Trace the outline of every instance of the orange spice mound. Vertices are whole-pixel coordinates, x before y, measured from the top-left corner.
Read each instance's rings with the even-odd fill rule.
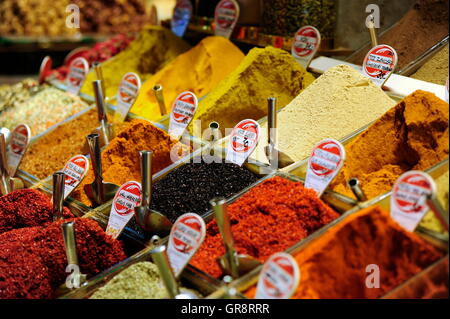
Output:
[[[119,186],[130,180],[140,181],[141,180],[139,151],[146,150],[153,151],[152,168],[152,174],[157,172],[172,164],[170,153],[171,149],[179,142],[165,132],[144,120],[136,119],[131,121],[129,125],[114,138],[102,153],[102,162],[103,178],[105,182],[109,182]],[[84,191],[84,185],[94,182],[94,176],[93,169],[90,169],[86,177],[73,193],[72,197],[80,201],[85,205],[92,206],[91,202]],[[188,146],[183,146],[184,149]]]
[[[439,259],[442,255],[439,251],[415,234],[405,230],[392,219],[387,212],[376,206],[368,208],[351,215],[314,241],[295,256],[301,271],[301,277],[299,286],[293,298],[319,298],[323,299],[346,298],[379,298]],[[367,288],[366,279],[371,273],[366,272],[366,267],[372,264],[378,265],[380,272],[380,288]],[[250,298],[256,294],[254,286],[246,293]]]
[[[390,190],[398,177],[405,172],[411,170],[424,170],[434,165],[448,157],[449,151],[449,105],[431,93],[419,90],[405,98],[381,117],[377,121],[346,147],[346,160],[344,166],[330,187],[335,191],[354,198],[353,194],[347,185],[347,181],[353,177],[357,177],[361,183],[363,191],[369,199],[382,194]]]

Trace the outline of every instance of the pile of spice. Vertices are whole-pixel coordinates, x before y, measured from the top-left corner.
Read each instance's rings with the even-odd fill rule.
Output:
[[[115,97],[122,77],[128,72],[134,72],[138,74],[142,82],[144,82],[183,52],[189,50],[190,46],[180,38],[175,35],[169,30],[165,28],[152,26],[146,28],[140,32],[136,39],[129,44],[127,48],[111,59],[102,63],[102,71],[104,79],[104,85],[107,97]],[[91,70],[86,77],[81,92],[94,97],[92,82],[96,77],[95,71]]]
[[[157,119],[161,117],[160,110],[153,91],[153,87],[157,84],[162,84],[164,97],[169,113],[173,102],[178,95],[185,91],[191,91],[199,98],[204,96],[217,86],[219,82],[229,75],[241,62],[245,55],[230,41],[224,37],[212,36],[204,39],[195,47],[179,56],[156,74],[142,86],[141,93],[135,103],[131,111],[132,112],[150,119]]]
[[[377,119],[381,115],[395,105],[394,101],[368,79],[352,68],[345,65],[338,65],[328,70],[315,81],[282,110],[278,114],[278,125],[277,134],[279,149],[296,161],[302,160],[309,156],[311,151],[315,144],[326,138],[333,138],[339,140]],[[267,162],[264,151],[264,147],[267,140],[267,122],[262,126],[260,143],[252,156],[263,162]]]
[[[445,85],[447,79],[449,75],[449,45],[447,44],[444,48],[437,53],[428,61],[415,73],[410,77],[417,79],[441,85]]]
[[[440,252],[417,235],[403,229],[392,219],[388,213],[375,206],[350,215],[345,219],[316,239],[295,256],[301,272],[301,279],[300,284],[293,298],[318,299],[347,299],[351,298],[362,299],[380,298],[387,293],[436,261],[442,256]],[[366,270],[366,266],[376,264],[380,271],[380,288],[374,289],[366,285],[369,274]],[[249,296],[254,296],[255,289],[253,288],[245,294]]]
[[[104,181],[115,184],[119,186],[128,181],[132,180],[139,181],[141,180],[139,151],[145,150],[149,150],[153,151],[152,169],[152,175],[172,164],[170,152],[173,147],[178,147],[179,151],[188,152],[188,147],[174,139],[164,131],[154,126],[145,120],[136,119],[131,121],[129,125],[118,134],[102,152],[102,161],[103,177]],[[82,182],[72,194],[72,197],[87,205],[91,207],[92,203],[84,192],[84,185],[94,182],[94,175],[93,170],[89,170],[85,178]]]
[[[283,251],[313,233],[339,216],[339,215],[318,198],[313,190],[304,188],[300,182],[295,182],[279,177],[274,177],[253,188],[233,203],[228,206],[231,228],[237,253],[250,255],[262,262],[266,261],[273,253]],[[204,242],[192,260],[191,264],[214,277],[218,278],[223,274],[216,258],[224,255],[225,251],[219,230],[215,220],[207,223],[207,234]]]
[[[240,121],[248,118],[257,120],[267,115],[267,98],[272,96],[278,98],[278,108],[285,106],[314,80],[313,76],[304,70],[302,66],[287,52],[273,47],[266,47],[265,49],[257,48],[252,49],[237,68],[200,102],[194,120],[201,120],[202,131],[208,127],[211,120],[219,123],[223,133],[227,127],[231,129]],[[189,128],[192,132],[192,123]]]
[[[88,50],[76,54],[70,59],[66,61],[64,65],[53,71],[53,75],[57,77],[60,81],[64,81],[68,75],[70,63],[77,57],[83,57],[88,61],[90,68],[94,62],[103,62],[109,59],[124,50],[128,45],[134,38],[132,35],[118,34],[103,42],[96,43],[93,47]]]
[[[346,182],[351,178],[357,177],[364,193],[370,199],[389,191],[399,176],[408,170],[424,170],[448,157],[449,153],[449,105],[431,93],[418,90],[405,98],[381,117],[353,141],[346,146],[346,160],[342,169],[330,187],[335,191],[355,198]]]
[[[56,289],[65,282],[67,275],[66,270],[67,262],[61,226],[64,221],[57,221],[45,227],[32,227],[13,230],[0,235],[0,299],[44,299],[53,298]],[[95,221],[83,218],[68,219],[67,221],[75,221],[76,248],[81,273],[92,276],[110,267],[126,258],[121,242],[106,234]]]
[[[449,18],[449,5],[447,0],[417,0],[409,12],[393,27],[379,38],[379,43],[390,45],[397,51],[399,59],[397,69],[400,70],[412,62],[434,45],[443,39],[449,32],[448,22]],[[370,47],[369,45],[361,49],[361,52],[353,56],[350,60],[350,62],[361,65]]]
[[[0,114],[9,108],[13,108],[21,104],[31,98],[35,94],[44,88],[46,86],[41,86],[36,80],[32,79],[26,79],[22,81],[13,85],[5,85],[0,88]]]
[[[211,209],[209,202],[214,197],[223,197],[228,198],[257,181],[258,177],[248,170],[233,163],[205,163],[203,160],[199,163],[195,162],[186,164],[171,172],[162,179],[154,183],[153,187],[152,202],[152,208],[164,214],[173,222],[181,215],[190,212],[202,215]]]
[[[164,299],[168,298],[168,294],[160,276],[158,268],[153,263],[144,261],[132,265],[127,268],[114,277],[104,286],[98,289],[89,299]],[[181,294],[182,293],[189,289],[180,287]],[[189,291],[201,296],[197,292],[190,290]]]
[[[436,181],[437,192],[436,196],[447,213],[449,212],[449,172],[447,171],[444,175],[440,176]],[[438,219],[437,219],[432,211],[429,211],[423,218],[420,223],[420,225],[428,229],[435,231],[439,233],[446,233],[445,229]]]
[[[4,196],[0,197],[0,234],[16,229],[27,227],[42,226],[52,221],[53,216],[51,199],[39,191],[34,189],[23,189],[14,191]],[[64,208],[63,215],[68,218],[73,216],[69,209]]]
[[[88,107],[89,106],[77,96],[57,89],[53,87],[47,87],[39,92],[29,99],[5,111],[0,114],[0,126],[12,129],[20,124],[28,124],[33,135],[37,135],[43,132],[52,126]]]

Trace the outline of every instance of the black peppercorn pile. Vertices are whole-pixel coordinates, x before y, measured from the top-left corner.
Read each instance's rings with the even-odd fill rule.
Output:
[[[227,198],[237,193],[258,180],[257,176],[248,170],[235,164],[229,163],[212,163],[208,164],[203,162],[201,163],[191,163],[184,165],[168,174],[165,178],[155,183],[153,187],[152,208],[160,212],[168,217],[173,222],[181,215],[189,212],[201,215],[207,212],[210,208],[209,202],[212,198],[220,196]]]

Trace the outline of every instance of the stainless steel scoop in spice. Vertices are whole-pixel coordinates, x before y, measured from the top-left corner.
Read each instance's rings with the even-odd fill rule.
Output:
[[[58,220],[63,219],[63,210],[64,194],[65,178],[65,174],[62,172],[57,172],[53,174],[53,193],[52,200],[53,210],[52,208],[53,216],[53,221],[57,221]]]
[[[13,181],[10,176],[9,174],[7,157],[6,144],[5,136],[1,133],[0,134],[0,168],[1,188],[0,190],[2,195],[6,195],[10,193],[14,188]]]
[[[167,110],[164,99],[163,92],[163,86],[159,84],[158,84],[153,87],[153,90],[160,109],[161,115],[165,115],[167,114]]]
[[[268,159],[271,166],[275,166],[275,169],[279,168],[283,168],[288,166],[296,162],[286,154],[280,151],[276,147],[276,142],[277,120],[277,112],[276,108],[277,98],[273,97],[269,97],[268,100],[268,144],[265,148],[265,154]]]
[[[351,178],[348,182],[348,184],[352,191],[355,196],[359,202],[362,202],[367,201],[367,197],[366,196],[362,190],[360,186],[359,180],[356,178]]]
[[[105,108],[104,93],[103,95],[102,81],[98,80],[93,81],[93,85],[96,103],[98,115],[98,120],[101,126],[96,130],[100,130],[103,139],[102,141],[104,145],[108,145],[110,141],[111,137],[111,125],[108,124]]]
[[[140,227],[146,231],[157,235],[164,236],[170,233],[172,225],[171,221],[164,215],[150,208],[152,197],[152,159],[153,151],[141,151],[140,154],[141,163],[142,189],[142,200],[140,206],[135,207],[135,211],[136,221]]]
[[[170,299],[199,299],[194,293],[186,290],[179,291],[178,283],[170,265],[166,252],[166,245],[162,245],[157,247],[151,251],[153,261],[158,268],[161,277]]]
[[[94,62],[93,65],[93,67],[95,71],[97,79],[101,81],[101,83],[105,83],[104,80],[101,66],[100,62]],[[102,95],[105,99],[106,98],[106,94],[105,89],[106,91],[105,85],[103,85],[101,86],[102,90]]]
[[[89,147],[89,151],[94,173],[95,178],[93,183],[84,186],[84,190],[91,201],[98,205],[100,205],[113,198],[119,188],[116,184],[108,183],[103,182],[102,171],[101,156],[99,142],[99,135],[95,133],[87,135],[87,140]]]
[[[234,242],[231,231],[231,227],[229,217],[227,211],[226,199],[222,197],[218,197],[211,200],[210,203],[214,211],[216,220],[226,251],[225,255],[219,257],[219,263],[224,272],[235,279],[244,274],[247,273],[261,264],[258,260],[250,256],[242,254],[237,254],[234,248]]]
[[[449,228],[449,213],[445,211],[438,199],[434,193],[427,196],[427,200],[426,201],[428,206],[433,212],[436,217],[448,232]]]

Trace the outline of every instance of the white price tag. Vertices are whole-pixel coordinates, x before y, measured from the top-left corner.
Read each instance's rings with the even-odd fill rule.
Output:
[[[73,94],[78,95],[82,85],[89,70],[89,65],[87,61],[83,57],[79,57],[74,59],[71,63],[69,68],[69,72],[66,80],[67,90],[68,91]]]
[[[178,277],[204,241],[206,230],[205,224],[202,218],[196,214],[188,213],[179,217],[174,224],[170,233],[167,253],[170,263],[176,277]]]
[[[44,83],[46,78],[49,74],[51,70],[52,66],[52,61],[51,57],[47,56],[46,56],[41,63],[39,74],[39,83],[42,84]]]
[[[123,122],[125,119],[131,107],[132,107],[138,96],[141,85],[140,79],[138,75],[132,72],[129,72],[124,75],[119,86],[117,96],[117,108],[114,117],[114,122]]]
[[[228,38],[230,38],[231,35],[239,18],[240,10],[238,2],[234,0],[221,0],[217,5],[215,11],[215,35],[222,36]]]
[[[314,147],[308,162],[305,184],[304,186],[315,190],[320,197],[330,183],[338,173],[344,164],[346,154],[345,149],[339,141],[332,139],[324,139],[316,145]]]
[[[112,205],[106,233],[110,235],[116,239],[130,220],[134,214],[134,208],[140,204],[141,200],[142,187],[140,183],[135,181],[129,181],[121,186],[114,197]]]
[[[198,100],[195,94],[188,91],[183,93],[179,94],[173,103],[172,110],[170,116],[169,133],[173,136],[178,139],[182,135],[186,128],[192,120],[194,116],[198,106]]]
[[[295,293],[300,281],[300,270],[296,261],[291,255],[281,252],[273,255],[266,261],[261,272],[257,286],[255,299],[288,299]]]
[[[362,68],[362,73],[373,81],[378,86],[382,87],[383,85],[394,71],[396,67],[398,61],[398,57],[397,53],[394,48],[388,45],[378,45],[370,50],[367,54],[364,60]]]
[[[242,166],[245,161],[251,154],[254,150],[258,143],[260,135],[260,128],[259,124],[255,121],[251,119],[247,119],[238,123],[231,132],[229,141],[229,145],[226,156],[226,160],[234,163],[240,166]]]
[[[65,175],[64,196],[65,200],[71,193],[81,182],[85,177],[89,169],[89,161],[85,156],[81,155],[76,155],[69,160],[64,167],[62,171]]]
[[[29,127],[25,124],[20,124],[15,128],[11,134],[10,142],[7,153],[7,157],[9,172],[10,176],[13,178],[27,149],[31,136],[31,132]]]
[[[190,20],[192,13],[193,8],[191,2],[188,0],[178,0],[174,8],[173,15],[171,22],[171,29],[173,33],[180,37],[184,35]]]
[[[320,46],[321,40],[321,36],[319,30],[312,26],[304,26],[297,31],[294,37],[294,40],[291,51],[293,57],[306,69],[309,65],[314,56],[318,50]]]
[[[436,186],[434,180],[426,173],[419,171],[408,171],[399,177],[393,187],[391,199],[391,217],[406,229],[410,231],[414,231],[420,221],[429,209],[426,203],[427,195],[434,193],[436,190]]]

